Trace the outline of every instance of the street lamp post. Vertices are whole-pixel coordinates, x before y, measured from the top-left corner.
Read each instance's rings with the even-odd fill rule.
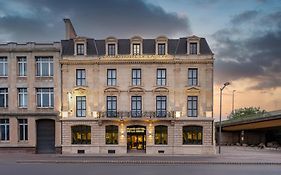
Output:
[[[231,85],[229,84],[231,83],[227,82],[223,84],[225,85],[224,86],[220,88],[220,116],[219,121],[220,119],[219,124],[219,155],[221,152],[221,135],[222,123],[221,119],[222,111],[222,92],[226,86]]]
[[[232,97],[232,116],[234,113],[234,94],[236,91],[237,90],[233,90]]]

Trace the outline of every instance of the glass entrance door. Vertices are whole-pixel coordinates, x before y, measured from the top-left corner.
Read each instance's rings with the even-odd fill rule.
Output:
[[[130,150],[145,150],[146,148],[146,132],[145,127],[141,126],[129,126],[131,127],[127,127],[127,149]]]

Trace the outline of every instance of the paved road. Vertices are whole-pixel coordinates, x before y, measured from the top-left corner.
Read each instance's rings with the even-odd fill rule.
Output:
[[[69,175],[133,175],[203,175],[201,174],[210,175],[281,175],[281,166],[271,165],[263,165],[265,166],[257,165],[195,165],[136,165],[98,164],[51,164],[0,164],[0,174],[3,175]]]

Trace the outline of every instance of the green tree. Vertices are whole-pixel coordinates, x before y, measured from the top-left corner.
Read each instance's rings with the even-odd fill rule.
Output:
[[[267,111],[263,110],[261,110],[260,107],[244,107],[246,108],[241,108],[234,111],[234,113],[232,113],[227,117],[230,119],[235,119],[249,117],[261,114],[263,114]]]

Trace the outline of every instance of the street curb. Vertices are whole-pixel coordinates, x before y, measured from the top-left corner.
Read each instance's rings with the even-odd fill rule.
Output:
[[[134,160],[126,161],[105,161],[85,160],[19,160],[15,162],[17,163],[28,164],[34,163],[35,164],[53,163],[60,164],[72,163],[75,164],[85,163],[92,164],[141,164],[143,165],[148,164],[146,165],[152,164],[156,164],[175,165],[179,164],[194,165],[206,164],[213,165],[281,165],[281,162],[220,162],[200,161],[132,161]]]

